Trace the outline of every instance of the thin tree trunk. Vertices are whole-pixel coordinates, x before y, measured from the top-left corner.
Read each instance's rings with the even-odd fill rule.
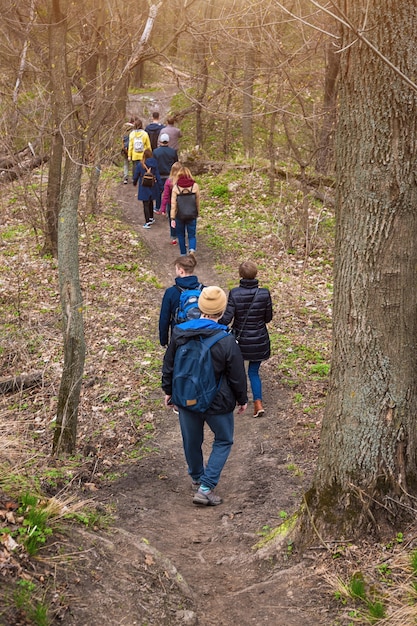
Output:
[[[92,168],[90,175],[88,186],[86,194],[86,210],[87,214],[94,215],[97,211],[97,206],[98,188],[100,179],[101,171],[101,166],[99,162]]]
[[[58,253],[58,218],[62,168],[63,148],[63,139],[61,133],[57,130],[52,138],[51,157],[49,162],[48,179],[46,207],[46,227],[45,238],[43,248],[43,254],[50,254],[56,258]],[[56,110],[53,115],[57,119]]]
[[[333,42],[328,44],[326,52],[327,61],[326,65],[324,91],[323,114],[323,122],[320,134],[319,145],[319,149],[316,162],[316,170],[323,174],[327,174],[334,158],[334,136],[336,125],[336,109],[338,78],[340,66],[340,55],[335,47]]]
[[[231,69],[229,73],[225,74],[225,81],[227,81],[227,85],[224,87],[227,89],[226,108],[225,106],[226,113],[224,126],[223,143],[223,152],[226,158],[230,151],[230,122],[229,113],[232,101],[234,90],[233,82],[234,82],[236,71],[236,58],[234,55]]]
[[[81,166],[69,157],[66,161],[58,231],[58,255],[60,290],[63,321],[64,353],[64,363],[58,398],[56,427],[54,432],[53,449],[54,453],[61,452],[73,453],[76,446],[77,422],[78,411],[85,357],[85,348],[83,314],[83,304],[79,278],[78,239],[78,207],[81,185]]]
[[[60,207],[58,219],[58,261],[59,281],[63,321],[64,363],[58,398],[57,413],[53,444],[53,451],[56,455],[61,452],[71,453],[75,452],[78,409],[85,355],[83,312],[79,273],[78,246],[78,207],[81,184],[82,161],[83,157],[82,150],[83,145],[74,114],[71,89],[66,62],[66,41],[67,33],[66,4],[65,0],[53,0],[50,20],[51,82],[55,111],[58,118],[58,128],[66,138],[66,157],[64,173],[60,191]]]
[[[246,158],[250,159],[253,155],[254,146],[253,139],[253,92],[255,68],[255,55],[253,49],[249,48],[246,54],[245,59],[243,94],[243,108],[242,131],[244,149]]]

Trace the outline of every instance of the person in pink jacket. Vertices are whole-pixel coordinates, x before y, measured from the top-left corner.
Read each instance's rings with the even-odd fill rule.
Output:
[[[171,166],[170,174],[168,178],[165,183],[161,203],[161,208],[160,212],[163,214],[167,214],[169,222],[171,242],[172,245],[177,245],[177,239],[176,230],[171,224],[171,197],[173,185],[174,178],[176,177],[182,166],[181,162],[176,162]]]

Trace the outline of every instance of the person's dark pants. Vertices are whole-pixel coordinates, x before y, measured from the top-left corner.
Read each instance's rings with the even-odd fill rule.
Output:
[[[161,174],[162,188],[161,193],[158,193],[157,196],[156,201],[156,205],[155,207],[156,211],[160,211],[161,208],[162,194],[164,187],[166,181],[169,176],[162,176]]]
[[[144,212],[145,223],[147,223],[154,217],[153,215],[154,211],[153,206],[153,200],[143,200],[143,204]]]

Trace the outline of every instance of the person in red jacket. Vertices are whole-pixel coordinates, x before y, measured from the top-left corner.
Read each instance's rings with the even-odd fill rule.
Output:
[[[161,208],[160,212],[167,215],[169,223],[171,240],[171,245],[176,245],[177,243],[176,229],[172,227],[171,222],[171,198],[174,181],[178,173],[182,166],[182,164],[177,161],[172,165],[169,176],[165,182],[162,197],[161,204]]]
[[[177,196],[186,190],[195,195],[196,208],[198,216],[200,201],[200,190],[198,185],[192,177],[190,170],[183,165],[174,179],[171,198],[171,225],[176,231],[181,256],[187,254],[186,232],[188,236],[188,254],[194,254],[196,250],[196,234],[197,218],[184,222],[177,214]]]

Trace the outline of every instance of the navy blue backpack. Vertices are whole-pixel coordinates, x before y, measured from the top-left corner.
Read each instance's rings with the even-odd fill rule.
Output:
[[[194,412],[204,413],[210,406],[221,385],[222,377],[217,384],[212,363],[210,348],[218,341],[229,334],[226,330],[221,330],[215,334],[204,338],[199,335],[190,339],[184,344],[177,348],[174,361],[172,388],[172,404]]]

